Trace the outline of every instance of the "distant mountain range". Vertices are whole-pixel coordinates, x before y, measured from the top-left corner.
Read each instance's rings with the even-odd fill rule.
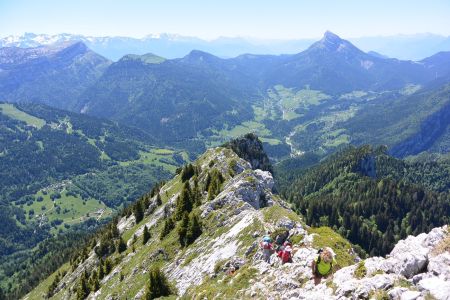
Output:
[[[182,58],[168,59],[152,54],[123,56],[118,62],[112,62],[92,51],[83,42],[72,42],[26,49],[10,47],[0,48],[0,100],[14,102],[35,102],[113,120],[143,129],[155,137],[158,142],[195,153],[201,153],[205,147],[217,145],[232,137],[248,132],[257,132],[267,144],[268,153],[273,157],[283,157],[290,153],[317,152],[327,153],[340,146],[351,143],[360,144],[369,142],[389,145],[400,156],[419,153],[430,148],[445,153],[449,146],[441,136],[448,131],[447,111],[450,70],[450,52],[441,52],[417,62],[387,58],[376,53],[365,53],[349,42],[330,32],[326,32],[321,40],[314,43],[306,50],[297,54],[267,55],[244,54],[234,58],[224,59],[196,49]],[[414,136],[426,131],[422,126],[425,119],[430,124],[440,124],[439,130],[423,138]],[[408,138],[417,141],[415,147],[404,147],[401,143]]]
[[[287,40],[243,38],[239,37],[233,38],[225,37],[209,40],[172,34],[149,35],[143,38],[121,37],[98,37],[70,34],[58,34],[54,35],[26,33],[20,36],[7,36],[0,39],[0,47],[20,47],[24,48],[68,42],[81,41],[94,51],[110,59],[115,61],[127,54],[143,54],[151,52],[167,58],[178,58],[184,56],[194,49],[205,51],[220,57],[234,57],[243,53],[270,54],[274,55],[283,53],[294,54],[307,49],[316,39],[297,39]],[[415,34],[411,35],[377,36],[354,38],[348,39],[363,51],[374,51],[389,57],[408,60],[420,60],[440,51],[450,51],[450,38],[433,34]]]

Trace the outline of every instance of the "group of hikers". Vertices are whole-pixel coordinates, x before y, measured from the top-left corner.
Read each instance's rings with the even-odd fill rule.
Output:
[[[271,232],[269,232],[261,239],[260,245],[263,255],[263,260],[269,263],[273,253],[277,253],[277,255],[281,260],[281,264],[292,263],[293,249],[292,244],[289,240],[289,233],[286,229],[286,231],[277,235],[274,241],[271,236]],[[328,276],[332,273],[332,269],[334,260],[334,252],[329,248],[319,249],[316,259],[314,259],[311,265],[313,277],[316,284],[320,283],[321,279]]]

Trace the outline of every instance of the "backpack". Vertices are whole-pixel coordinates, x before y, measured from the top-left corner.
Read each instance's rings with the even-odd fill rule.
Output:
[[[289,247],[284,250],[283,251],[281,257],[283,263],[291,262],[291,250]]]
[[[317,266],[321,261],[321,257],[320,254],[316,260],[316,270],[318,274],[322,276],[324,274],[320,274],[318,271],[318,267]],[[333,266],[333,262],[330,262],[330,268],[327,274],[324,275],[326,275],[331,272]],[[320,249],[318,253],[321,253],[322,251],[322,249]]]
[[[321,257],[320,254],[322,253],[324,249],[322,248],[320,248],[317,252],[318,255],[319,253],[317,260],[316,258],[316,262],[318,265],[321,261]],[[334,262],[330,262],[330,265],[332,269],[333,263]]]
[[[264,241],[262,245],[262,248],[265,249],[271,249],[271,244],[269,242],[265,241]]]

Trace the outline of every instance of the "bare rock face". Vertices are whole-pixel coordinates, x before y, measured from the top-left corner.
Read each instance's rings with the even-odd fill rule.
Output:
[[[426,278],[420,281],[417,285],[420,291],[429,291],[430,294],[435,298],[441,300],[446,300],[450,299],[450,282],[441,278],[437,277],[429,277],[431,278]]]
[[[85,270],[90,271],[94,269],[94,268],[98,266],[98,260],[96,254],[92,251],[89,255],[87,259],[81,263],[77,267],[73,272],[66,274],[63,278],[59,283],[55,291],[59,291],[63,289],[73,283],[77,281]]]
[[[378,274],[372,277],[366,277],[359,279],[357,279],[352,276],[346,277],[346,281],[342,281],[332,280],[338,287],[336,294],[339,297],[347,297],[368,298],[369,294],[373,291],[378,290],[387,290],[394,286],[395,282],[399,279],[399,276],[395,274]],[[335,276],[338,277],[339,273]]]
[[[423,299],[426,295],[430,295],[436,299],[450,299],[450,282],[449,278],[450,266],[450,254],[446,252],[433,256],[434,250],[439,243],[443,242],[448,233],[448,226],[436,228],[427,234],[425,233],[415,236],[410,236],[404,240],[399,241],[387,258],[375,257],[369,258],[363,262],[368,274],[361,279],[357,279],[353,276],[357,265],[350,266],[337,271],[334,275],[333,283],[337,286],[336,295],[339,298],[367,298],[371,291],[382,290],[386,291],[392,299]],[[399,282],[408,282],[411,288],[407,288],[398,286]]]
[[[408,278],[409,278],[425,270],[427,266],[430,253],[434,246],[443,239],[446,233],[446,229],[442,228],[435,228],[429,234],[423,233],[417,236],[410,236],[404,240],[399,241],[390,254],[382,268],[385,271],[403,275]]]
[[[204,205],[202,216],[204,218],[208,216],[212,212],[223,207],[227,206],[236,207],[243,206],[247,208],[253,207],[252,208],[257,209],[273,205],[272,194],[272,190],[274,183],[272,175],[268,172],[259,170],[253,171],[247,169],[247,170],[232,178],[226,185],[221,193],[213,200]]]
[[[136,225],[136,220],[133,214],[132,216],[126,217],[126,216],[120,219],[117,225],[117,227],[119,231],[119,233],[123,233],[124,231],[128,230],[134,226]]]
[[[445,280],[450,280],[450,254],[449,252],[445,252],[443,253],[438,255],[430,258],[428,265],[427,270],[434,275],[439,277]]]
[[[258,169],[266,171],[271,171],[272,169],[269,159],[266,153],[264,152],[263,147],[261,142],[255,134],[250,133],[238,138],[233,140],[225,144],[225,146],[231,149],[241,158],[247,161],[251,164],[252,169],[256,170]]]

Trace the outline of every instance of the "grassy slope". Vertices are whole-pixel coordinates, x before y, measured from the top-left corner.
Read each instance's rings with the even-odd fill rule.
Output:
[[[14,119],[25,122],[26,123],[31,126],[33,126],[39,129],[43,127],[46,123],[45,120],[35,117],[20,110],[15,107],[14,105],[10,104],[2,103],[4,104],[0,104],[0,111],[4,114]]]
[[[99,200],[91,199],[84,201],[78,196],[67,195],[65,189],[60,192],[61,198],[52,201],[50,197],[51,194],[57,191],[51,188],[47,190],[46,194],[43,194],[43,190],[41,190],[35,194],[35,200],[31,203],[22,205],[26,215],[27,221],[39,220],[43,217],[50,222],[56,220],[61,220],[63,223],[52,228],[52,233],[59,229],[64,229],[64,224],[72,225],[74,224],[81,223],[91,217],[97,219],[105,218],[111,216],[112,210]],[[38,197],[42,197],[43,201],[38,201]],[[34,211],[34,214],[30,215],[30,211]],[[56,207],[60,207],[60,209],[56,209]]]
[[[179,165],[179,162],[175,161],[173,155],[180,155],[185,162],[189,162],[189,156],[187,152],[183,151],[179,151],[171,149],[165,148],[150,148],[146,151],[139,151],[139,155],[140,155],[139,159],[133,161],[129,161],[119,162],[119,165],[123,166],[127,166],[133,163],[138,163],[149,164],[159,166],[172,173],[176,173],[175,172]]]

